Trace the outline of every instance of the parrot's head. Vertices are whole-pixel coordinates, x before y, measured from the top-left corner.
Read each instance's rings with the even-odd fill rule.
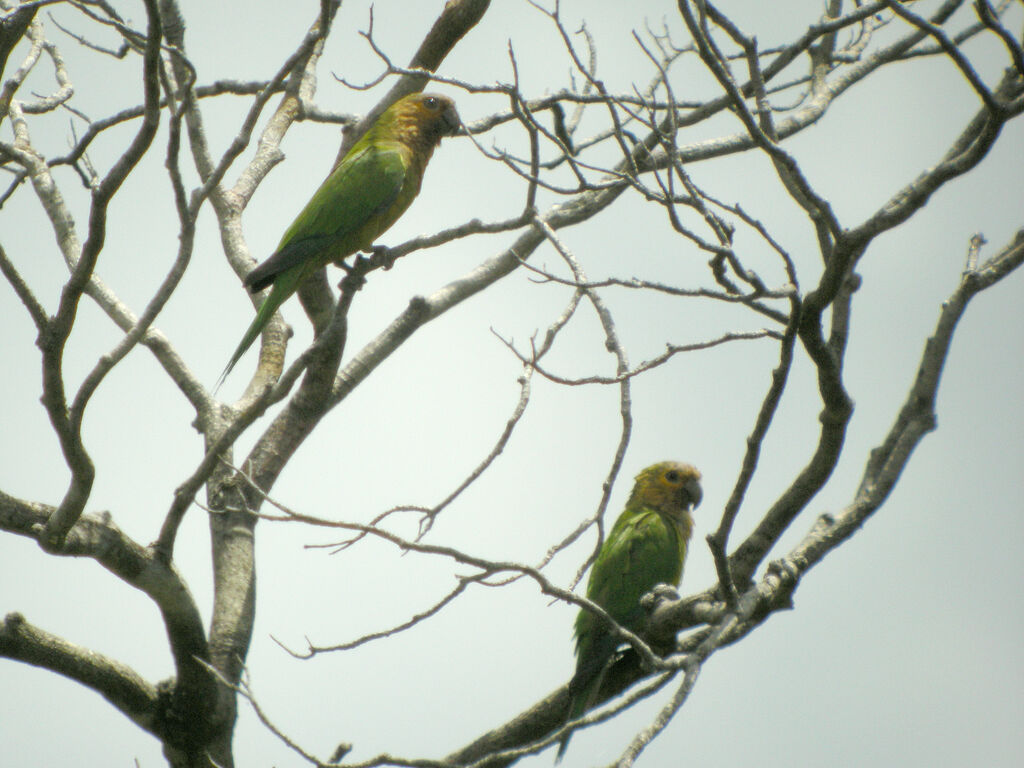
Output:
[[[702,500],[701,475],[697,469],[689,464],[671,461],[666,461],[650,466],[638,474],[630,500],[631,507],[635,502],[654,509],[661,513],[677,518],[687,517],[691,508],[696,508]]]
[[[384,114],[378,124],[385,126],[393,126],[392,130],[402,136],[402,140],[412,145],[422,145],[426,149],[431,149],[439,143],[442,137],[454,135],[462,124],[451,98],[443,95],[431,93],[414,93],[397,100]]]

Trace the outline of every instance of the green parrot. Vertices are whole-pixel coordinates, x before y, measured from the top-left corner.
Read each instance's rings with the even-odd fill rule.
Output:
[[[699,505],[702,498],[699,471],[689,464],[667,461],[650,466],[638,474],[626,507],[613,526],[597,556],[588,581],[586,597],[602,608],[621,626],[637,634],[643,629],[647,616],[640,599],[658,584],[679,585],[693,525],[690,509]],[[577,665],[569,685],[570,701],[567,720],[576,719],[594,705],[606,671],[620,643],[603,620],[590,611],[581,608],[575,623]],[[556,762],[564,756],[570,737],[567,733],[560,742]]]
[[[417,196],[428,161],[442,137],[455,134],[460,123],[453,101],[444,95],[413,93],[393,103],[351,148],[319,188],[284,234],[275,252],[246,276],[242,283],[253,293],[272,285],[270,293],[263,302],[218,381],[223,381],[284,301],[296,291],[305,280],[329,263],[370,248],[377,237],[395,223]]]

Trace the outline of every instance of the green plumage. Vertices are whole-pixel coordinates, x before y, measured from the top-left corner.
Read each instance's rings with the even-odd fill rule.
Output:
[[[701,501],[700,474],[693,466],[676,462],[663,462],[647,468],[638,475],[625,509],[614,524],[593,565],[587,587],[586,597],[600,606],[621,626],[635,633],[642,631],[647,616],[639,600],[659,584],[679,585],[693,523],[689,510]],[[566,720],[576,719],[595,704],[608,665],[620,644],[604,621],[590,611],[581,608],[575,623],[577,666],[569,687],[571,701]],[[561,759],[570,741],[567,734],[561,741],[556,759]]]
[[[221,376],[222,381],[261,332],[273,314],[310,276],[330,263],[371,247],[377,237],[389,228],[406,210],[418,194],[426,166],[442,136],[451,135],[458,129],[459,121],[453,102],[445,96],[419,93],[404,97],[388,108],[346,155],[323,183],[284,234],[276,251],[245,278],[244,284],[254,293],[272,285],[271,292],[263,302]]]

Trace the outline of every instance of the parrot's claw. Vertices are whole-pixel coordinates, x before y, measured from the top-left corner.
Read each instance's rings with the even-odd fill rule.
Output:
[[[800,573],[796,565],[786,559],[780,559],[769,562],[767,569],[769,573],[777,576],[784,580],[795,582],[799,580]]]
[[[346,274],[338,284],[338,288],[343,292],[349,291],[353,293],[361,288],[366,284],[365,269],[357,269],[360,265],[360,260],[367,261],[361,257],[357,257],[352,266],[341,265]]]
[[[796,565],[787,559],[780,559],[769,563],[767,569],[768,574],[779,580],[779,587],[774,603],[775,607],[789,609],[793,608],[792,594],[799,581],[800,571]]]
[[[676,589],[670,585],[666,584],[658,584],[641,598],[641,605],[646,612],[651,613],[662,603],[679,601],[681,597]]]
[[[379,245],[371,246],[372,259],[380,262],[381,266],[385,271],[390,270],[393,266],[397,257],[388,247]]]

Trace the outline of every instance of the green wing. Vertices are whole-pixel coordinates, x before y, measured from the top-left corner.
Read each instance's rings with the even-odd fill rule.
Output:
[[[303,273],[310,274],[330,261],[341,258],[370,245],[375,237],[392,223],[387,215],[403,187],[407,170],[403,155],[398,147],[367,144],[353,150],[323,183],[285,233],[275,253],[251,272],[244,282],[255,293],[273,282],[277,276],[299,265],[304,266]]]
[[[659,583],[677,584],[681,575],[685,546],[675,526],[653,510],[645,508],[634,511],[626,511],[616,522],[593,567],[587,590],[588,598],[600,605],[620,624],[631,630],[640,629],[644,615],[639,603],[641,597]],[[583,632],[603,623],[589,611],[581,611],[577,621],[577,638]]]

